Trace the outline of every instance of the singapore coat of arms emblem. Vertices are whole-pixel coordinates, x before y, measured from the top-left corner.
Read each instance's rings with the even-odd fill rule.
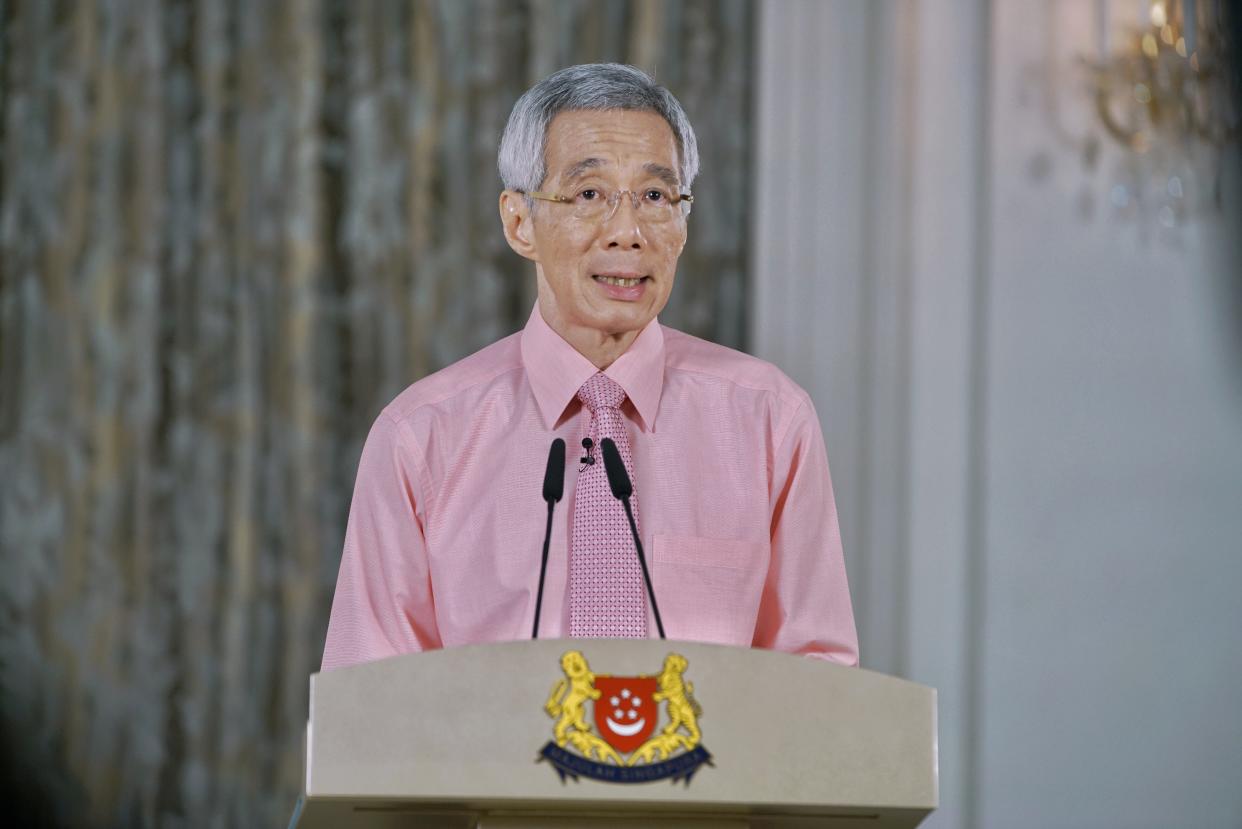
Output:
[[[582,651],[572,650],[562,655],[561,666],[564,676],[554,684],[544,709],[554,721],[553,738],[540,750],[538,760],[547,760],[563,779],[585,777],[614,783],[640,783],[667,779],[688,782],[703,765],[713,765],[711,756],[702,745],[698,719],[703,713],[694,695],[694,685],[683,677],[689,662],[680,654],[668,653],[659,674],[623,677],[593,674]],[[660,703],[664,704],[667,723],[657,731]]]

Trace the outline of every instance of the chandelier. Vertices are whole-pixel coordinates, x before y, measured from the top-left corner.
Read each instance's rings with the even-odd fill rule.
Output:
[[[1152,0],[1137,23],[1126,28],[1116,47],[1111,44],[1113,18],[1109,0],[1096,0],[1098,57],[1086,62],[1098,125],[1124,152],[1109,196],[1115,211],[1130,216],[1153,214],[1163,228],[1177,228],[1198,212],[1223,209],[1221,151],[1237,142],[1240,134],[1237,99],[1229,72],[1226,38],[1220,0]]]

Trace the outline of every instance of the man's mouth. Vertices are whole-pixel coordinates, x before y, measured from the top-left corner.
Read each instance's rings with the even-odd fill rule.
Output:
[[[646,276],[626,277],[595,274],[592,279],[602,283],[619,287],[634,287],[651,277]]]

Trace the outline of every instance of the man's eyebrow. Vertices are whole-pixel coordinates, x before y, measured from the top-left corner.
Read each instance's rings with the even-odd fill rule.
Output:
[[[680,187],[679,178],[675,171],[664,165],[653,163],[646,163],[644,167],[645,172],[660,179],[670,187],[676,189]]]
[[[571,181],[581,176],[589,170],[604,166],[605,162],[599,158],[591,157],[578,161],[569,167],[562,176],[563,181]]]

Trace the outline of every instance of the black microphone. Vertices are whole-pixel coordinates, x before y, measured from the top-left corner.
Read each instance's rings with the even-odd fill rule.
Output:
[[[542,495],[548,506],[546,531],[542,549],[542,557],[532,635],[532,639],[538,639],[539,623],[551,534],[554,509],[555,505],[563,497],[566,448],[564,440],[557,438],[551,443],[543,485]]]
[[[602,438],[601,448],[610,488],[614,496],[623,503],[642,570],[644,580],[659,634],[661,639],[666,638],[644,555],[629,499],[633,493],[633,486],[614,442],[609,438]]]
[[[564,439],[557,438],[551,443],[543,485],[542,495],[545,501],[559,502],[563,496],[566,448]]]

